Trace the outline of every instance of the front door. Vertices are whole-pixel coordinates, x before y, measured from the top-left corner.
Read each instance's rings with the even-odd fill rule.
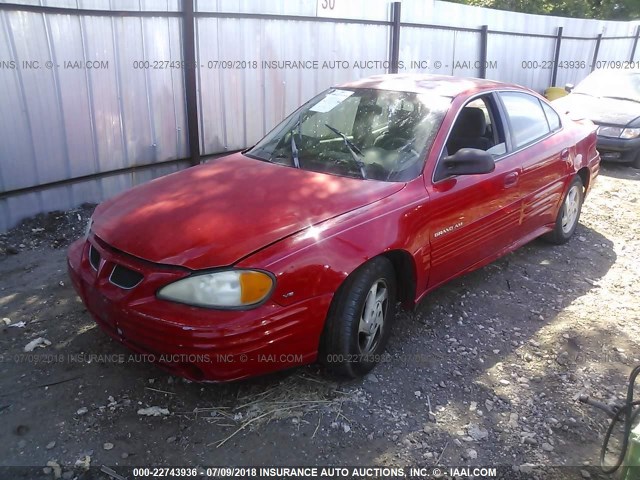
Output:
[[[436,165],[432,179],[426,179],[429,196],[431,267],[429,275],[429,286],[433,287],[471,268],[480,262],[501,252],[515,241],[517,237],[521,202],[519,184],[521,169],[517,156],[507,155],[510,144],[495,94],[485,94],[463,105],[461,109],[448,113],[457,116],[446,142],[440,160],[461,148],[476,148],[488,151],[494,155],[496,165],[493,173],[472,175],[446,176]]]

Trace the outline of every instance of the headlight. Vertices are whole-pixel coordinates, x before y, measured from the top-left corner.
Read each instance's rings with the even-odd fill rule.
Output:
[[[86,225],[84,234],[84,238],[85,242],[87,240],[92,228],[93,220],[94,219],[90,218]]]
[[[640,128],[625,128],[622,132],[620,136],[620,138],[627,139],[631,139],[636,138],[640,136]]]
[[[250,307],[259,304],[269,296],[274,286],[274,280],[271,275],[264,272],[251,270],[229,270],[205,274],[196,274],[167,285],[158,291],[158,297],[164,299],[195,306],[226,308]]]
[[[601,126],[600,128],[599,126],[597,133],[598,135],[606,137],[619,138],[623,131],[623,128],[619,127],[607,126]]]

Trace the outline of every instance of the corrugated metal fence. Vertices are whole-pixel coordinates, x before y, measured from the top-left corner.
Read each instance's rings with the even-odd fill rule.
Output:
[[[199,157],[236,150],[254,143],[299,104],[329,86],[360,77],[391,71],[444,73],[459,76],[480,76],[522,84],[540,91],[552,84],[576,83],[592,69],[594,62],[637,60],[638,29],[635,23],[593,21],[519,14],[430,0],[403,0],[401,6],[382,0],[213,0],[196,2],[173,0],[25,0],[18,4],[0,0],[0,233],[31,214],[103,200],[131,186],[187,166]],[[189,68],[189,54],[194,55],[196,68]]]

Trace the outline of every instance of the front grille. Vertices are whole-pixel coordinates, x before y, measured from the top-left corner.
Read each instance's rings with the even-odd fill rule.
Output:
[[[100,261],[100,256],[99,252],[90,245],[89,248],[89,260],[92,267],[97,271],[99,267]]]
[[[111,274],[109,279],[111,283],[124,289],[131,289],[138,285],[143,279],[143,275],[138,272],[132,270],[127,268],[120,265],[116,265],[113,270]]]

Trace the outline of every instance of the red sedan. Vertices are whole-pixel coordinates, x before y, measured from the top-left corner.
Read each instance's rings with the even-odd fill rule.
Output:
[[[333,372],[349,377],[363,375],[377,364],[389,337],[398,303],[409,309],[442,283],[486,264],[539,236],[555,243],[567,242],[576,229],[583,200],[599,171],[595,127],[590,123],[576,123],[558,114],[544,98],[522,87],[486,80],[423,75],[389,75],[369,78],[326,90],[299,108],[252,148],[141,185],[97,206],[85,238],[71,245],[67,261],[72,282],[97,323],[114,338],[172,372],[197,381],[227,381],[321,360]]]

